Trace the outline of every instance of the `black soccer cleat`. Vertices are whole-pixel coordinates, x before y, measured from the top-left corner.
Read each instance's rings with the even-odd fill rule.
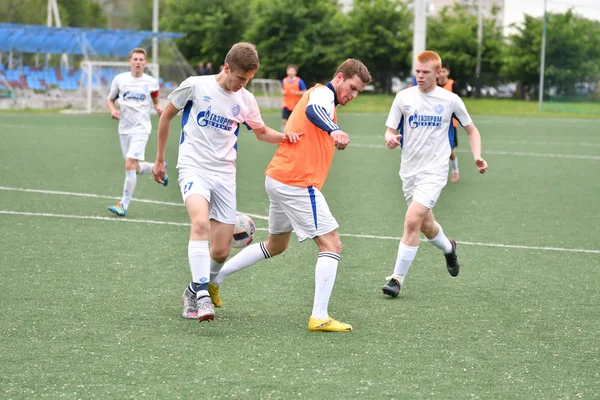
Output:
[[[460,269],[460,265],[456,253],[456,247],[457,245],[455,239],[449,239],[452,245],[452,250],[450,253],[444,254],[446,261],[447,270],[452,277],[458,276]]]
[[[397,297],[399,293],[401,288],[401,284],[399,280],[393,277],[389,277],[386,279],[390,279],[388,283],[383,286],[382,289],[383,294],[387,295],[391,297]]]

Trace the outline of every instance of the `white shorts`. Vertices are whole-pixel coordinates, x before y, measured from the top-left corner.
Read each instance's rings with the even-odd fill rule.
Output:
[[[184,204],[189,196],[193,194],[201,194],[209,203],[209,218],[225,224],[235,224],[236,220],[236,185],[235,176],[231,177],[225,177],[207,174],[196,170],[179,168],[179,183]]]
[[[416,175],[402,179],[404,196],[408,206],[413,201],[415,201],[430,209],[433,208],[447,182],[447,174],[442,175],[431,173],[420,173]]]
[[[138,160],[145,160],[145,148],[148,141],[150,135],[145,133],[137,133],[135,134],[119,134],[122,153],[124,159],[128,158]]]
[[[340,227],[332,215],[323,194],[315,187],[305,188],[284,184],[266,175],[265,187],[270,200],[269,217],[269,233],[276,234],[294,231],[300,242],[330,233]]]

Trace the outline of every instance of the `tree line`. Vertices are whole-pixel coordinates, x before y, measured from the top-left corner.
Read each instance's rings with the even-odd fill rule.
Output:
[[[251,41],[257,45],[261,59],[261,67],[256,77],[283,78],[288,63],[298,64],[301,77],[309,84],[330,80],[336,66],[349,56],[365,62],[372,74],[377,92],[390,92],[393,77],[405,79],[411,76],[413,14],[409,0],[354,0],[354,8],[346,14],[341,11],[336,0],[231,0],[220,2],[212,0],[160,0],[160,30],[182,32],[187,35],[176,43],[184,56],[193,64],[203,61],[219,65],[232,44],[241,41]],[[536,96],[539,84],[540,59],[543,17],[528,16],[506,36],[497,22],[495,13],[484,18],[481,73],[479,78],[475,76],[478,46],[477,39],[477,17],[471,8],[457,4],[442,10],[437,17],[427,17],[427,48],[438,52],[451,69],[453,78],[463,86],[497,86],[504,82],[517,82],[522,96]],[[581,83],[596,83],[600,78],[600,22],[590,20],[570,10],[564,13],[548,13],[547,18],[545,86],[559,94],[573,94]],[[152,0],[103,0],[116,10],[120,19],[105,15],[99,1],[58,0],[64,26],[107,27],[107,21],[112,21],[112,28],[151,29]],[[47,0],[6,0],[0,7],[0,22],[45,23],[44,13],[28,13],[25,9],[44,9]],[[114,21],[121,21],[122,26],[114,26]]]

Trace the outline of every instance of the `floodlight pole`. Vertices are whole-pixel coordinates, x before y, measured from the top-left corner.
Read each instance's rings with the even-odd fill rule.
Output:
[[[413,44],[413,49],[411,77],[415,75],[416,59],[421,52],[425,51],[426,45],[426,0],[415,0],[413,4],[414,10]]]
[[[158,19],[159,11],[159,0],[153,0],[153,33],[155,34],[152,39],[152,63],[158,65],[158,38],[155,36],[158,32],[158,25],[159,17]],[[156,75],[157,80],[159,72],[157,67]]]
[[[543,111],[543,104],[544,82],[545,56],[546,41],[547,23],[547,0],[544,0],[543,30],[542,35],[541,53],[540,68],[539,93],[539,100],[538,98],[539,106],[539,112]]]
[[[477,50],[476,73],[476,82],[477,86],[475,96],[477,98],[481,97],[481,68],[482,52],[483,30],[483,19],[482,0],[478,0],[478,18],[477,39],[478,45]]]

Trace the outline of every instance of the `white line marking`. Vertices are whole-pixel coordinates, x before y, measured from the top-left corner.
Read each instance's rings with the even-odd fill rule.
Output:
[[[499,151],[485,150],[485,148],[482,152],[484,157],[487,154],[497,155],[520,156],[535,157],[556,158],[573,159],[596,160],[600,160],[600,156],[570,154],[535,153],[533,152],[517,152]],[[364,148],[387,149],[385,145],[366,144],[358,143],[350,143],[348,148],[355,147]],[[470,150],[456,149],[457,152],[462,153],[470,153]]]
[[[18,191],[32,193],[50,194],[59,195],[63,195],[79,197],[84,197],[115,200],[118,200],[118,197],[112,196],[100,195],[84,193],[69,192],[49,190],[31,189],[8,187],[0,186],[0,190],[13,191]],[[136,202],[153,204],[183,207],[185,206],[181,203],[167,202],[145,199],[135,198],[131,201]],[[268,220],[268,217],[266,217],[259,215],[247,213],[243,213],[253,218]]]
[[[64,218],[81,219],[124,222],[143,223],[163,225],[169,225],[189,227],[189,223],[136,219],[132,219],[116,217],[83,216],[47,213],[22,212],[6,210],[0,210],[0,214],[14,215],[33,216]],[[528,246],[518,245],[497,244],[493,243],[483,243],[463,241],[456,241],[461,244],[466,245],[489,247],[507,248],[531,250],[556,251],[567,252],[600,254],[600,250],[584,249],[575,249],[551,247]],[[401,237],[367,235],[353,234],[347,234],[341,233],[340,236],[345,237],[363,238],[367,239],[388,240],[400,241]],[[267,231],[267,228],[255,228],[259,231]]]

